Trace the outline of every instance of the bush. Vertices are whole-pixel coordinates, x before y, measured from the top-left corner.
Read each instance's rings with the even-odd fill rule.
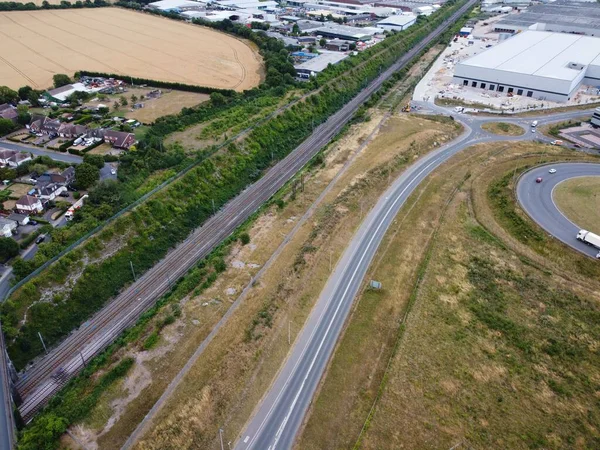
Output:
[[[245,232],[240,235],[240,240],[242,244],[243,245],[247,245],[250,241],[250,235],[246,232]]]
[[[5,237],[0,237],[0,260],[5,261],[18,255],[19,253],[19,245],[14,239]]]

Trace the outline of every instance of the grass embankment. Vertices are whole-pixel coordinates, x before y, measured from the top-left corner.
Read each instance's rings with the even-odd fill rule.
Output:
[[[521,127],[517,125],[509,123],[503,122],[489,122],[482,125],[481,128],[485,130],[494,134],[506,136],[520,136],[524,134],[525,130]]]
[[[518,210],[512,197],[512,176],[530,164],[536,164],[544,150],[548,159],[568,159],[579,155],[531,144],[505,146],[496,144],[466,150],[437,171],[401,211],[380,250],[368,277],[383,282],[383,290],[362,292],[296,448],[449,448],[456,445],[477,448],[593,448],[599,446],[597,428],[600,419],[595,398],[600,379],[594,376],[600,366],[596,343],[600,338],[598,269],[582,269],[591,261],[548,238]],[[540,256],[542,247],[556,255],[551,259]],[[430,251],[427,244],[436,232]]]
[[[574,223],[581,227],[600,234],[600,177],[582,177],[568,180],[561,183],[554,189],[553,198],[559,209]]]

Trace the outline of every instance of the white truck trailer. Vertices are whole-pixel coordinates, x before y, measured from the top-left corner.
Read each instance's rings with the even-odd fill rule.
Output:
[[[84,195],[74,204],[69,208],[65,214],[65,217],[67,221],[68,221],[72,220],[76,210],[80,209],[83,205],[86,198],[87,200],[88,196],[89,195]]]
[[[596,248],[600,250],[600,236],[583,229],[578,232],[577,237],[578,240]],[[596,256],[596,258],[600,259],[600,251]]]

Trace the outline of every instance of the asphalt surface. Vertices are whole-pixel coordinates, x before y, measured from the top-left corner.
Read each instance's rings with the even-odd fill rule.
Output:
[[[556,186],[562,182],[574,178],[588,176],[600,176],[600,164],[586,163],[560,163],[537,167],[523,174],[518,181],[516,194],[520,205],[533,220],[548,233],[574,249],[589,256],[595,257],[599,250],[577,240],[576,236],[581,227],[569,220],[558,208],[553,199],[553,192]],[[535,180],[540,176],[543,181],[537,184]],[[548,172],[552,168],[557,170],[553,175]],[[598,230],[588,230],[594,232],[600,232],[600,226]]]
[[[239,450],[288,449],[292,448],[299,428],[309,407],[316,389],[334,349],[339,335],[369,266],[384,235],[408,197],[423,180],[438,167],[461,150],[479,143],[488,142],[535,140],[546,142],[551,140],[530,131],[530,123],[536,119],[541,124],[589,115],[591,111],[575,111],[545,116],[521,118],[494,118],[467,116],[458,117],[465,127],[465,131],[458,139],[420,159],[404,172],[383,195],[371,211],[353,238],[329,279],[306,323],[297,338],[285,362],[269,390],[255,411],[245,430],[238,439],[235,448]],[[526,129],[524,135],[516,137],[494,135],[480,128],[483,123],[500,120],[514,123]],[[447,114],[449,110],[430,104],[421,105],[423,110]]]
[[[37,156],[48,156],[54,160],[74,164],[78,164],[82,162],[83,158],[79,156],[66,153],[61,153],[53,151],[43,149],[38,147],[21,144],[19,144],[4,140],[0,140],[0,149],[3,148],[16,151],[27,152],[31,153]]]

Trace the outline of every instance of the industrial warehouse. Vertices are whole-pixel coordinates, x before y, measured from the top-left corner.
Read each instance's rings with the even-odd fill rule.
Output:
[[[481,53],[461,62],[456,65],[453,83],[467,87],[499,92],[509,96],[515,95],[559,102],[568,102],[576,90],[583,84],[595,86],[600,85],[600,38],[586,36],[538,31],[527,31],[518,34]]]

